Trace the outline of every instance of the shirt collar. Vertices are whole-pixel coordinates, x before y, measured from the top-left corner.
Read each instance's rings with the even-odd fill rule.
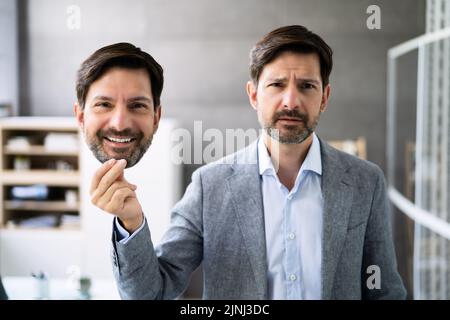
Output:
[[[302,171],[311,171],[315,172],[319,175],[323,174],[322,173],[322,163],[321,158],[320,143],[315,133],[313,131],[313,140],[309,150],[302,165],[300,169],[299,176]],[[265,145],[264,140],[260,135],[258,143],[258,159],[259,171],[260,175],[269,174],[276,175],[276,172],[273,166],[271,158]]]

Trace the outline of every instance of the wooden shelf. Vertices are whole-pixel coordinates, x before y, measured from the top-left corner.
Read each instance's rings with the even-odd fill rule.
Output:
[[[45,131],[49,131],[53,132],[57,131],[61,131],[78,132],[78,126],[75,117],[10,117],[6,118],[2,118],[1,125],[4,130],[12,131],[16,130]]]
[[[4,150],[4,154],[9,155],[24,155],[47,156],[76,156],[80,155],[78,150],[70,151],[60,150],[62,151],[50,150],[47,149],[43,146],[31,146],[25,149],[13,148],[6,146]]]
[[[4,203],[4,209],[9,210],[22,210],[27,211],[25,210],[38,211],[51,211],[72,212],[79,212],[79,203],[72,205],[67,204],[65,201],[41,201],[19,200],[5,200]]]
[[[78,171],[68,171],[46,170],[4,170],[0,177],[0,181],[5,185],[19,185],[40,184],[44,184],[52,186],[69,186],[78,187],[80,182],[80,176]]]

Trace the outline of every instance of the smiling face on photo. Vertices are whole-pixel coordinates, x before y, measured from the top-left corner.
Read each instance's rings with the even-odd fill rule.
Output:
[[[84,108],[76,103],[75,111],[78,122],[84,134],[88,146],[99,161],[104,162],[112,158],[127,160],[127,167],[132,167],[140,160],[147,150],[157,129],[161,113],[161,107],[154,108],[150,78],[146,69],[129,69],[114,67],[107,71],[99,78],[91,84],[87,93]]]
[[[329,85],[323,88],[320,70],[320,63],[318,55],[314,53],[307,54],[290,52],[284,52],[265,66],[258,80],[257,86],[251,81],[246,85],[252,107],[257,111],[259,122],[268,135],[283,144],[299,144],[308,138],[317,126],[321,113],[325,110],[328,100],[330,89]]]

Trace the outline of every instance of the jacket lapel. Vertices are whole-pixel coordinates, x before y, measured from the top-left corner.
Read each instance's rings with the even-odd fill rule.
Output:
[[[237,156],[236,161],[232,166],[234,174],[227,179],[227,187],[231,195],[232,202],[247,251],[247,255],[249,259],[258,290],[257,295],[259,299],[267,299],[267,268],[266,253],[265,232],[261,184],[257,161],[257,143],[254,143]]]
[[[322,192],[324,200],[323,221],[322,265],[322,299],[333,299],[332,291],[335,274],[340,255],[346,236],[353,194],[352,183],[351,177],[346,173],[348,166],[339,155],[339,153],[328,145],[324,141],[320,140],[321,145],[322,167]]]

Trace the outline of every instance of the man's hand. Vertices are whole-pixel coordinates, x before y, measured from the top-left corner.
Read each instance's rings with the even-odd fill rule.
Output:
[[[126,166],[126,160],[123,159],[119,160],[111,159],[103,164],[96,172],[93,178],[90,190],[91,202],[97,207],[118,217],[126,230],[131,233],[138,229],[143,220],[143,215],[141,206],[136,196],[135,191],[137,187],[124,179],[124,169]]]

